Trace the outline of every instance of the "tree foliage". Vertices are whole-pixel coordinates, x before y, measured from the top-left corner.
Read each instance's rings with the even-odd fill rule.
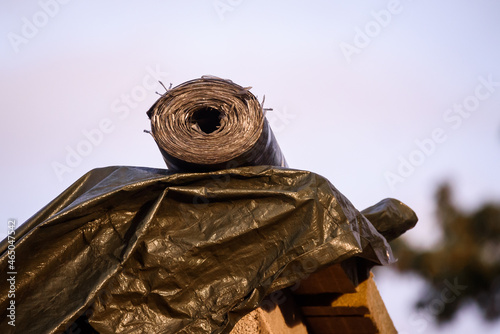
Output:
[[[488,203],[483,205],[474,212],[465,212],[455,205],[452,198],[452,188],[447,184],[440,186],[436,194],[437,218],[438,227],[442,232],[442,239],[437,248],[424,251],[416,250],[401,238],[391,243],[395,254],[399,259],[397,266],[398,270],[415,272],[424,278],[428,284],[427,293],[417,302],[417,307],[429,308],[440,323],[452,319],[457,310],[468,302],[475,302],[483,312],[486,319],[493,320],[500,317],[500,205]]]

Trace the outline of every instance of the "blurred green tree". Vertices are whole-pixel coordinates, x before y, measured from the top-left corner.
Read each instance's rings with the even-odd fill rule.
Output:
[[[396,239],[391,244],[395,254],[399,259],[396,266],[402,272],[412,271],[423,277],[428,282],[428,288],[425,294],[417,303],[416,307],[428,309],[436,318],[437,322],[445,322],[452,319],[457,310],[469,302],[475,302],[481,309],[485,318],[489,320],[500,318],[500,206],[489,203],[483,205],[476,211],[467,213],[461,210],[453,203],[452,190],[449,184],[444,184],[439,187],[436,197],[438,227],[442,230],[442,239],[436,248],[423,251],[417,250],[402,238]]]

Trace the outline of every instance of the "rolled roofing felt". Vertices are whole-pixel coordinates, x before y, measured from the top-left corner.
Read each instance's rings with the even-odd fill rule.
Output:
[[[191,172],[200,172],[246,166],[266,165],[287,167],[286,161],[265,117],[263,107],[256,97],[248,90],[252,87],[243,87],[228,80],[210,76],[205,76],[181,84],[169,90],[159,98],[147,113],[151,121],[151,133],[158,146],[169,169],[174,171]]]

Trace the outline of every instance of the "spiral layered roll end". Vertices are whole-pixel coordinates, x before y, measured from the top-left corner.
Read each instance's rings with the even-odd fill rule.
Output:
[[[250,87],[245,88],[230,81],[214,77],[201,77],[203,78],[188,81],[169,90],[157,100],[147,113],[151,121],[151,133],[158,146],[169,169],[175,171],[198,172],[223,169],[243,166],[268,165],[286,167],[287,165],[279,146],[264,115],[262,106],[254,95],[249,91]]]

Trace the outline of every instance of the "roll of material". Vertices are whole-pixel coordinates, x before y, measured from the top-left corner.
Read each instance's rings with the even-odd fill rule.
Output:
[[[243,87],[225,79],[204,76],[204,77],[183,83],[169,90],[159,98],[147,113],[151,121],[151,133],[161,152],[169,170],[180,172],[200,172],[246,166],[266,165],[287,167],[286,161],[265,117],[263,107],[256,97],[248,90],[252,87]]]

